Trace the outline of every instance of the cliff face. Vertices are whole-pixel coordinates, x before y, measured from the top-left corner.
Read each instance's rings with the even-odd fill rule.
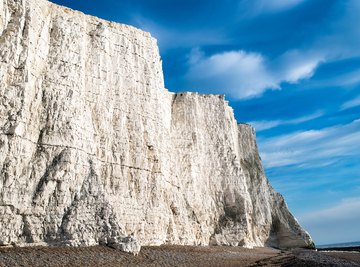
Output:
[[[222,96],[191,93],[170,93],[164,87],[161,63],[156,42],[149,34],[129,26],[109,22],[61,7],[42,0],[5,0],[0,2],[0,244],[56,244],[83,245],[120,243],[132,240],[131,233],[143,245],[176,244],[201,245],[215,244],[224,245],[303,247],[311,244],[311,240],[289,212],[282,197],[273,190],[266,179],[257,150],[254,131],[251,126],[236,123],[232,110]]]

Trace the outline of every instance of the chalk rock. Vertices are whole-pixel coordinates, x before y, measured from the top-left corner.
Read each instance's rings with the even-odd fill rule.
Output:
[[[0,245],[14,244],[85,245],[109,244],[124,250],[138,252],[140,243],[144,245],[179,244],[186,245],[221,245],[302,247],[311,245],[311,239],[290,213],[282,197],[273,190],[265,176],[256,145],[255,133],[251,125],[237,124],[232,110],[222,96],[191,93],[170,93],[164,86],[162,66],[156,41],[150,34],[129,26],[106,21],[41,0],[2,0],[0,7]],[[126,240],[131,232],[134,236]]]
[[[140,253],[141,246],[139,242],[133,237],[131,236],[126,236],[128,237],[119,238],[117,237],[109,239],[107,244],[108,246],[118,250],[130,253],[133,253],[134,255],[138,255],[139,251]]]

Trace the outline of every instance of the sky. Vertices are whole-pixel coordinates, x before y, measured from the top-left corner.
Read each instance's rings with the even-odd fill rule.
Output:
[[[360,0],[183,0],[95,0],[87,1],[65,0],[52,0],[53,2],[109,20],[129,24],[150,32],[158,41],[163,62],[165,85],[171,92],[196,91],[202,93],[224,94],[232,107],[238,121],[252,124],[256,128],[258,145],[266,174],[274,188],[284,196],[291,211],[318,244],[360,241],[360,29],[359,24]]]

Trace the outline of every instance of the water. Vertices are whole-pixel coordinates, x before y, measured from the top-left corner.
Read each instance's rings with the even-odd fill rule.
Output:
[[[360,242],[348,242],[346,243],[329,244],[325,245],[316,245],[317,248],[337,248],[354,247],[360,247]]]

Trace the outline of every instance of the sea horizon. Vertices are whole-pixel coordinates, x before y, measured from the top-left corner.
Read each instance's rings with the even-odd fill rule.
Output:
[[[360,246],[360,241],[356,241],[352,242],[348,242],[336,243],[326,244],[316,245],[316,248],[331,248],[354,247]]]

